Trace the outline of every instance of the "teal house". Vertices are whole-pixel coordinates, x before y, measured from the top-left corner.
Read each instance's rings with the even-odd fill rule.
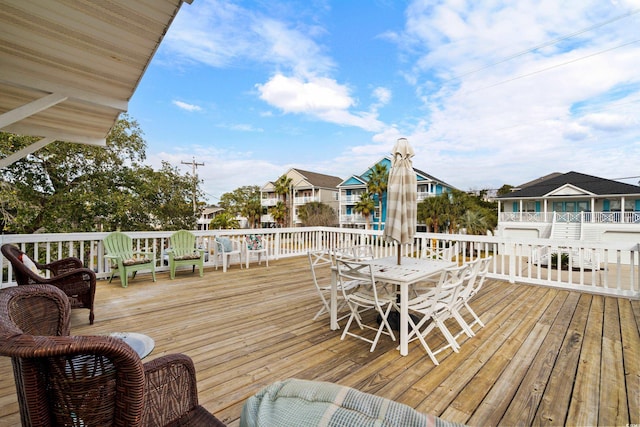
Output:
[[[391,167],[391,157],[385,157],[372,165],[360,175],[353,175],[343,181],[338,185],[339,193],[339,219],[341,228],[366,228],[368,223],[371,228],[376,230],[380,229],[384,229],[384,224],[386,217],[386,193],[383,194],[381,200],[378,200],[378,196],[373,196],[376,207],[372,215],[369,216],[368,220],[360,213],[356,212],[355,207],[360,200],[363,194],[367,193],[368,182],[372,172],[377,164],[381,164],[389,171]],[[442,193],[450,191],[456,188],[424,172],[414,168],[417,180],[416,194],[418,203],[429,197],[433,197]]]

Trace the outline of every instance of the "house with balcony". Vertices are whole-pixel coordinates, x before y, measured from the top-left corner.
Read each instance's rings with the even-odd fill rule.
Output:
[[[197,230],[209,230],[211,221],[218,215],[224,211],[224,209],[220,207],[212,205],[210,205],[201,210],[200,216],[197,221]]]
[[[320,202],[329,206],[338,213],[338,192],[337,185],[343,180],[338,177],[292,168],[284,174],[291,179],[290,193],[287,198],[287,204],[292,208],[292,221],[291,226],[300,226],[302,224],[298,217],[298,209],[309,202]],[[275,222],[268,210],[279,202],[283,198],[276,193],[276,185],[275,181],[270,181],[263,186],[260,193],[262,210],[261,221],[263,227],[270,227],[275,226]]]
[[[521,239],[526,238],[572,239],[594,242],[640,242],[640,186],[571,171],[567,173],[553,173],[542,177],[513,189],[511,193],[498,197],[498,236]]]
[[[343,181],[338,185],[339,193],[339,206],[340,228],[366,228],[367,224],[366,218],[355,211],[355,207],[363,194],[367,192],[367,187],[370,175],[377,164],[382,164],[387,170],[391,170],[391,157],[385,157],[374,164],[361,174],[352,176]],[[417,182],[417,202],[419,203],[429,197],[436,196],[445,192],[451,191],[454,187],[420,170],[413,168],[416,174]],[[381,203],[378,203],[377,196],[374,196],[377,208],[373,214],[369,216],[369,222],[372,228],[377,230],[381,219],[381,229],[384,229],[384,222],[386,218],[386,192],[382,197]],[[425,226],[418,224],[418,229],[425,228]]]

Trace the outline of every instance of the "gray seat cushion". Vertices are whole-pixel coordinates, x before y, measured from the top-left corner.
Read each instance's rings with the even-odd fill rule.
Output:
[[[444,421],[435,416],[421,413],[406,405],[333,383],[293,379],[274,383],[266,387],[246,401],[243,407],[240,422],[240,427],[276,426],[281,427],[348,426],[366,427],[371,426],[401,427],[436,426],[447,427],[461,425]]]

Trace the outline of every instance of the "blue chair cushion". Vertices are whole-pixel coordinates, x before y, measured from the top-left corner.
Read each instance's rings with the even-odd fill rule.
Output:
[[[224,253],[225,252],[229,252],[233,251],[233,247],[232,243],[230,239],[225,237],[217,237],[216,240],[222,244]]]

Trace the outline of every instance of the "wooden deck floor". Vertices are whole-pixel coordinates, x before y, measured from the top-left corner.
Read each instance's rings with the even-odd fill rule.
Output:
[[[168,273],[160,273],[155,284],[145,275],[140,275],[124,290],[117,279],[111,284],[100,280],[96,298],[96,323],[89,327],[87,310],[72,311],[72,334],[102,334],[114,331],[138,331],[154,337],[157,346],[147,360],[163,354],[178,352],[190,355],[196,364],[200,403],[231,426],[237,425],[244,400],[268,384],[288,377],[332,381],[405,403],[419,410],[453,421],[474,425],[640,425],[640,302],[488,280],[473,305],[486,325],[475,337],[464,340],[460,353],[443,352],[440,366],[435,367],[417,342],[411,343],[409,356],[401,357],[388,337],[384,337],[372,354],[366,342],[348,337],[341,342],[339,331],[330,331],[328,317],[312,321],[319,302],[311,281],[306,257],[270,261],[270,268],[253,264],[248,271],[233,265],[227,273],[208,269],[202,279],[189,271],[179,272],[175,280],[169,280]],[[13,380],[9,359],[0,357],[0,426],[20,424]],[[433,334],[428,341],[436,347],[441,335]]]

